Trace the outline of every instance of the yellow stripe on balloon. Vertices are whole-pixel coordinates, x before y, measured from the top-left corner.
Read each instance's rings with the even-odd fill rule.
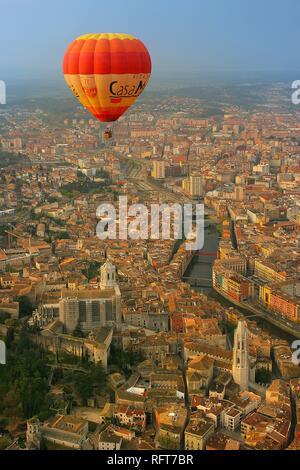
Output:
[[[78,37],[77,40],[87,40],[91,39],[95,40],[104,39],[112,40],[113,39],[122,39],[120,40],[127,39],[132,40],[136,39],[131,35],[122,33],[101,33],[99,34],[86,34]]]

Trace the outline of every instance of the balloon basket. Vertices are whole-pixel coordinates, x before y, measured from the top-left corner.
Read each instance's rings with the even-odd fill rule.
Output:
[[[102,135],[103,141],[108,141],[112,139],[113,137],[112,131],[110,130],[106,130]]]

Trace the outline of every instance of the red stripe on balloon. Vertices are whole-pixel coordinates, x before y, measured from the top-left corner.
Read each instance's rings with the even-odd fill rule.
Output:
[[[113,40],[103,39],[98,40],[91,39],[87,40],[76,40],[70,45],[65,55],[63,66],[63,74],[137,74],[142,73],[147,74],[151,73],[152,64],[150,56],[146,48],[142,42],[136,39],[132,40],[126,39],[111,39]]]
[[[89,110],[99,121],[104,122],[111,122],[115,121],[125,113],[128,109],[128,107],[120,107],[116,108],[101,108],[96,110],[90,108]]]

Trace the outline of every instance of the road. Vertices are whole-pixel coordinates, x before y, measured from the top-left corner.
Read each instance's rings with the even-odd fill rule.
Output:
[[[131,158],[130,162],[133,163],[133,168],[131,167],[127,175],[127,179],[137,186],[141,191],[148,191],[150,192],[157,191],[161,194],[165,195],[168,201],[176,203],[192,203],[192,200],[186,196],[180,193],[176,193],[172,191],[162,187],[160,183],[156,182],[147,176],[148,162],[146,162]]]
[[[288,326],[289,324],[281,321],[272,315],[267,311],[259,307],[250,304],[245,302],[237,302],[233,299],[225,294],[225,293],[218,289],[214,288],[214,290],[231,303],[237,307],[239,307],[253,314],[250,318],[253,317],[261,318],[271,324],[275,326],[286,333],[290,334],[293,338],[300,339],[300,330],[299,326],[295,325]]]

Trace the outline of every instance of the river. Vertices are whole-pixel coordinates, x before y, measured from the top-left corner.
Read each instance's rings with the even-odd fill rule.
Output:
[[[212,267],[217,255],[213,256],[194,256],[184,276],[185,278],[196,279],[208,278],[212,280]],[[211,254],[213,253],[217,253],[219,244],[219,234],[215,222],[211,220],[206,220],[205,227],[205,232],[203,252]],[[272,337],[286,340],[291,344],[295,338],[291,335],[283,331],[279,328],[271,324],[265,320],[256,318],[255,320],[258,326],[264,331],[271,335]],[[211,287],[204,286],[200,287],[194,287],[194,290],[208,295],[212,294],[213,290],[211,280]],[[220,296],[219,297],[220,303],[230,306],[230,303],[226,301]],[[214,299],[218,300],[218,294],[214,293]],[[243,311],[241,312],[247,317],[247,312]],[[238,310],[238,307],[234,307]]]
[[[204,278],[211,279],[211,287],[204,286],[195,288],[195,290],[203,293],[208,294],[212,291],[212,266],[214,261],[217,257],[217,253],[219,244],[219,234],[216,227],[215,223],[211,221],[205,220],[205,227],[204,246],[201,252],[208,253],[215,253],[215,256],[195,256],[191,262],[184,276],[184,277],[195,278]]]

